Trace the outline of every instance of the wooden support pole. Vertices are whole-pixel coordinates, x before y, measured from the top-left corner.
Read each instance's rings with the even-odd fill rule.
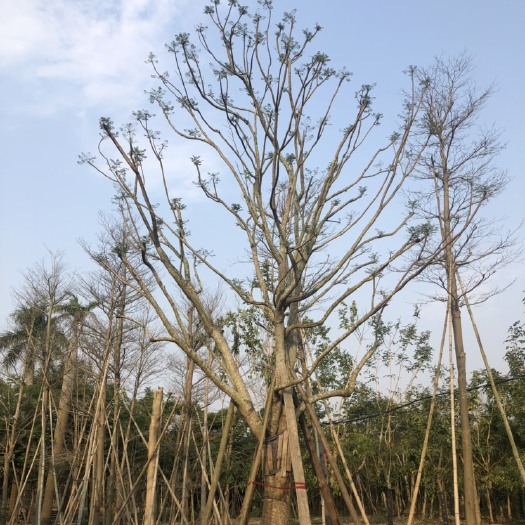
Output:
[[[222,431],[222,435],[220,445],[212,475],[212,477],[205,509],[203,516],[201,520],[203,524],[209,524],[212,512],[215,495],[218,485],[220,475],[228,441],[234,414],[234,403],[230,400],[225,422]]]
[[[267,394],[263,417],[261,432],[258,442],[255,455],[253,459],[241,510],[238,520],[238,525],[247,525],[254,493],[256,477],[263,454],[264,440],[271,409],[271,403],[275,382],[275,375],[273,375],[268,389]]]
[[[308,401],[306,394],[300,385],[297,385],[298,390],[305,404],[305,406],[315,430],[316,430],[325,450],[326,457],[331,466],[342,496],[344,501],[351,516],[354,525],[360,525],[360,520],[352,500],[338,466],[337,461],[332,452],[327,441],[319,421],[312,406]]]
[[[292,393],[292,387],[288,387],[282,391],[289,438],[289,452],[291,457],[293,476],[296,489],[299,525],[310,525],[311,521],[308,503],[305,480],[303,465],[298,434],[297,418]],[[283,384],[288,379],[285,374],[284,365],[280,371]]]
[[[155,500],[158,460],[158,453],[159,447],[157,446],[162,408],[163,392],[163,388],[158,388],[154,395],[152,414],[149,431],[148,452],[148,463],[146,493],[144,519],[144,525],[155,525]]]

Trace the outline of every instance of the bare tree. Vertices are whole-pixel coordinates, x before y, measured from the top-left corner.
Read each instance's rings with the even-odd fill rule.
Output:
[[[448,60],[437,59],[430,68],[417,72],[417,77],[424,88],[422,116],[417,126],[428,145],[427,150],[420,160],[419,173],[430,187],[418,194],[417,205],[425,218],[436,223],[440,234],[437,242],[443,245],[443,256],[427,269],[426,278],[442,287],[447,294],[456,357],[458,385],[459,410],[461,425],[465,512],[467,525],[479,524],[479,506],[476,491],[468,408],[466,355],[461,316],[461,308],[474,291],[478,292],[478,301],[484,300],[496,291],[482,288],[494,272],[513,259],[512,236],[502,232],[480,215],[483,206],[500,193],[508,180],[503,171],[494,166],[494,159],[502,148],[497,132],[493,128],[483,129],[477,124],[480,114],[491,94],[492,89],[477,90],[472,77],[472,63],[468,57],[461,56]],[[465,283],[463,290],[458,289],[458,275]]]
[[[372,85],[363,85],[353,94],[354,108],[348,108],[350,72],[332,69],[328,55],[309,51],[320,26],[297,35],[295,14],[287,12],[274,27],[272,2],[264,2],[259,13],[251,14],[234,0],[223,8],[213,1],[206,9],[211,29],[199,25],[196,33],[203,56],[188,34],[180,34],[167,48],[175,61],[172,73],[163,73],[154,55],[149,60],[162,87],[151,92],[151,100],[157,104],[175,135],[207,151],[206,157],[193,156],[198,188],[213,206],[212,212],[230,217],[243,236],[249,271],[223,270],[189,235],[185,205],[170,186],[165,144],[152,126],[152,115],[147,111],[135,112],[135,122],[117,131],[110,119],[101,119],[100,160],[87,154],[81,158],[116,184],[126,235],[117,252],[128,274],[132,288],[149,301],[166,330],[165,340],[172,341],[233,401],[255,435],[262,437],[263,425],[238,363],[234,345],[209,310],[206,289],[218,282],[246,305],[258,309],[267,320],[270,333],[269,357],[277,375],[266,436],[270,440],[287,432],[301,522],[308,521],[293,399],[294,385],[305,381],[328,354],[365,323],[377,316],[400,290],[422,271],[428,232],[426,226],[412,223],[413,211],[387,213],[418,164],[425,144],[409,148],[408,140],[425,95],[413,86],[413,96],[405,107],[400,126],[381,147],[371,151],[368,144],[382,118],[372,107]],[[357,294],[371,298],[370,303],[311,364],[301,357],[300,331],[331,321],[340,305]],[[288,523],[290,471],[266,463],[263,523]],[[194,349],[185,316],[187,302],[195,309],[195,320],[214,346],[218,371]],[[355,381],[349,387],[310,397],[309,402],[351,392]],[[164,205],[158,206],[154,179],[160,176]],[[220,173],[205,173],[208,160],[220,166]],[[156,286],[148,282],[141,271],[146,267]],[[222,235],[210,223],[209,235]],[[277,458],[279,465],[287,464],[288,458]]]

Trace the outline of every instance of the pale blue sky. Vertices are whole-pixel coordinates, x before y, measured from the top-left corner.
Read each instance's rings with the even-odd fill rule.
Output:
[[[5,21],[0,30],[0,175],[1,179],[0,202],[0,331],[13,307],[11,289],[20,285],[22,270],[45,257],[48,250],[62,250],[71,269],[86,271],[91,265],[76,241],[80,238],[92,241],[98,232],[98,211],[111,209],[112,185],[76,162],[80,152],[96,150],[99,116],[110,116],[117,122],[124,122],[132,110],[149,106],[143,91],[153,85],[145,60],[151,50],[162,58],[165,44],[178,32],[191,31],[195,24],[204,20],[202,13],[205,2],[198,0],[110,0],[0,0],[0,18]],[[300,25],[306,27],[318,21],[324,28],[315,47],[330,54],[334,66],[344,66],[354,73],[355,84],[376,83],[376,109],[395,119],[405,81],[402,71],[409,65],[428,65],[436,55],[452,56],[464,52],[473,56],[480,87],[495,82],[497,90],[483,115],[484,122],[501,128],[507,147],[498,162],[513,177],[508,189],[487,211],[496,216],[505,215],[510,229],[524,218],[525,179],[521,160],[525,142],[525,3],[521,0],[442,0],[438,2],[419,0],[346,0],[304,1],[275,0],[276,11],[296,8]],[[513,287],[479,310],[480,319],[496,358],[510,323],[525,316],[521,304],[525,281],[520,265],[505,271],[504,279],[517,278]],[[189,163],[175,168],[174,179],[191,201],[193,193]],[[187,160],[192,153],[191,147],[173,144],[171,150]],[[441,322],[441,314],[436,308],[436,328]],[[517,236],[524,239],[523,229]]]

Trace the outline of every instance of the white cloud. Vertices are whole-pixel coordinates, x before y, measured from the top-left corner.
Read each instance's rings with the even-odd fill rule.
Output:
[[[189,8],[188,0],[18,0],[14,2],[1,2],[0,17],[7,22],[0,33],[0,72],[27,91],[25,99],[26,108],[39,108],[42,113],[52,112],[57,106],[91,106],[124,101],[142,96],[142,90],[147,87],[151,71],[145,63],[148,53],[162,51],[164,41],[175,33],[193,26],[188,17],[196,11]]]

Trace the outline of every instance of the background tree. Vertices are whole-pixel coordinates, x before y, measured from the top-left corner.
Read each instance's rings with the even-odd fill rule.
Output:
[[[466,358],[461,315],[464,295],[470,295],[509,259],[510,238],[500,234],[480,214],[481,208],[501,191],[507,179],[504,173],[494,166],[494,159],[501,149],[497,133],[492,129],[482,129],[476,125],[482,110],[491,94],[491,89],[477,90],[472,79],[472,66],[469,58],[462,56],[448,61],[437,59],[429,69],[418,71],[417,76],[424,88],[422,116],[418,123],[421,135],[428,146],[420,161],[419,173],[429,184],[418,197],[417,205],[425,217],[437,221],[443,250],[443,258],[427,272],[433,282],[441,286],[449,298],[457,370],[459,409],[461,424],[464,499],[467,525],[479,523],[479,508],[476,490],[469,417]],[[466,285],[463,293],[459,288],[458,274]]]

